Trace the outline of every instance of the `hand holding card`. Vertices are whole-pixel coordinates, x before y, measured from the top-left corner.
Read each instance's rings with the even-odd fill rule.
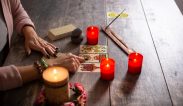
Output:
[[[73,73],[77,71],[80,65],[80,63],[84,62],[84,58],[82,57],[80,57],[70,53],[69,54],[59,53],[58,52],[57,57],[53,57],[49,59],[45,58],[45,60],[48,64],[50,66],[61,66],[66,68],[70,71],[69,72]]]

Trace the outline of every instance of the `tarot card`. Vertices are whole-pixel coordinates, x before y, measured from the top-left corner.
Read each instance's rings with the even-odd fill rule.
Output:
[[[95,63],[99,62],[99,54],[79,54],[79,56],[83,57],[85,59],[85,63],[94,63],[97,62]]]
[[[85,59],[85,63],[96,63],[101,61],[101,59],[107,57],[107,54],[80,54],[79,56],[83,57]]]
[[[107,53],[107,46],[105,45],[93,45],[95,46],[91,45],[81,45],[80,48],[80,53],[88,53],[86,54],[91,53]]]
[[[81,64],[78,70],[78,72],[100,72],[100,63],[85,63]]]
[[[99,62],[101,62],[102,58],[104,58],[108,57],[108,54],[99,54]]]

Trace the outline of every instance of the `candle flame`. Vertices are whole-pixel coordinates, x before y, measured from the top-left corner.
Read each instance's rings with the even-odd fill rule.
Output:
[[[54,80],[57,80],[57,70],[55,68],[53,71],[53,76],[54,74],[53,78],[54,76]]]
[[[139,53],[135,53],[136,57],[138,54]]]
[[[109,64],[107,64],[106,67],[109,67]]]
[[[53,73],[56,74],[57,72],[56,68],[55,70],[54,68]]]
[[[135,62],[137,62],[137,59],[132,60]]]

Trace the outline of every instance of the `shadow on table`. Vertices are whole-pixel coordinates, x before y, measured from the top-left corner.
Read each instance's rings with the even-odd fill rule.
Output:
[[[70,53],[68,52],[75,54],[75,55],[79,54],[79,50],[80,44],[73,44],[72,42],[68,42],[62,46],[59,47],[61,51],[59,52]]]
[[[109,91],[110,83],[111,82],[102,80],[99,78],[92,87],[88,93],[89,97],[88,95],[88,100],[91,100],[88,102],[93,103],[98,103],[99,100],[101,102],[99,103],[106,102],[104,101],[110,98],[108,98],[109,96]]]
[[[132,93],[136,85],[136,83],[138,80],[140,74],[132,74],[126,73],[125,78],[123,80],[121,87],[121,89],[124,95],[128,96],[129,95]]]
[[[33,106],[33,105],[35,98],[40,90],[42,86],[42,83],[34,81],[31,82],[26,84],[25,84],[21,87],[19,87],[15,89],[9,90],[2,92],[0,92],[0,105],[3,106],[23,106],[27,105],[29,106]]]

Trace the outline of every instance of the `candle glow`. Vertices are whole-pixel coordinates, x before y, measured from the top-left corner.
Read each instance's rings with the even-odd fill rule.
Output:
[[[132,53],[129,55],[128,66],[128,72],[132,74],[137,74],[141,73],[142,64],[143,60],[143,56],[139,53]]]
[[[57,70],[55,68],[53,71],[53,76],[56,81],[57,79]]]
[[[43,76],[44,80],[52,84],[53,84],[56,83],[54,84],[58,83],[64,79],[65,79],[65,76],[68,76],[68,72],[64,70],[66,70],[67,69],[60,67],[50,67],[52,68],[48,68],[48,69],[44,71]]]
[[[87,29],[86,33],[87,37],[87,43],[91,45],[95,45],[99,43],[98,42],[99,31],[98,27],[94,26],[89,26]]]
[[[45,95],[47,99],[47,100],[49,103],[58,104],[62,104],[63,102],[67,102],[69,99],[69,88],[68,86],[69,74],[67,69],[63,67],[48,67],[43,73],[43,78],[45,86]]]
[[[100,65],[101,73],[101,79],[108,80],[113,80],[114,78],[115,65],[115,61],[113,59],[109,58],[103,58],[101,61]]]

